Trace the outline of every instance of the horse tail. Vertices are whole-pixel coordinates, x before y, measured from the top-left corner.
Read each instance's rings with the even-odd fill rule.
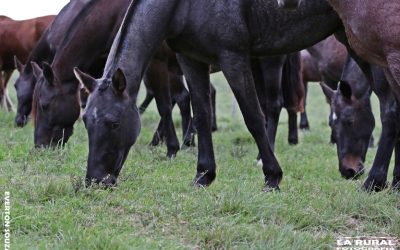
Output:
[[[297,112],[302,112],[304,109],[304,98],[305,94],[304,85],[301,78],[301,63],[300,52],[288,54],[285,62],[283,66],[282,77],[282,92],[284,104],[284,108],[293,110]]]

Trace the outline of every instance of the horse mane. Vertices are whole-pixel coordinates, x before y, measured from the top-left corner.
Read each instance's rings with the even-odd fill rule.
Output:
[[[282,89],[284,105],[285,108],[294,110],[297,112],[302,112],[304,109],[304,95],[305,97],[304,85],[302,81],[300,73],[301,71],[301,63],[300,52],[296,52],[298,53],[288,54],[285,62],[283,66],[282,75]]]
[[[114,58],[114,60],[120,57],[122,51],[125,45],[120,41],[124,41],[126,36],[129,34],[129,22],[125,21],[128,16],[129,16],[135,11],[140,0],[133,0],[129,5],[126,12],[123,20],[119,30],[117,33],[113,43],[110,49],[110,51],[105,65],[104,72],[108,69],[110,68],[113,63],[109,58]]]

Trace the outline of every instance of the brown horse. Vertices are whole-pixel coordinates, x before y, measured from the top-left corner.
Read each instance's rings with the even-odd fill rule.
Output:
[[[53,16],[45,16],[27,20],[17,21],[1,15],[0,20],[0,75],[1,73],[0,82],[0,95],[1,105],[8,110],[12,110],[12,104],[8,97],[6,90],[7,84],[15,67],[14,60],[14,56],[16,56],[21,60],[25,62],[34,46],[36,45],[42,34],[55,17]]]

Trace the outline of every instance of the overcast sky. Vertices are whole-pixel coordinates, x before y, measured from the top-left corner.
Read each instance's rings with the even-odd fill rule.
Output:
[[[0,0],[0,15],[5,15],[18,20],[31,18],[41,16],[52,14],[57,14],[62,8],[64,6],[70,1],[68,0]]]

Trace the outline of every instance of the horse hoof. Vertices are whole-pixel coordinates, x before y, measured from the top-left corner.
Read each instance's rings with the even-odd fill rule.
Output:
[[[168,150],[167,155],[166,156],[170,159],[174,159],[175,158],[178,151],[177,149],[172,149],[174,150]]]
[[[288,141],[289,145],[297,145],[298,143],[298,138],[289,138]]]
[[[375,179],[371,177],[368,177],[366,181],[364,182],[363,187],[362,187],[364,191],[371,192],[379,192],[387,188],[388,186],[388,184],[386,180],[381,180]]]
[[[279,186],[271,187],[266,185],[262,190],[262,192],[267,192],[265,193],[274,192],[280,192],[280,190]]]
[[[310,130],[309,124],[308,123],[306,124],[300,124],[299,127],[301,130]]]
[[[197,173],[193,181],[193,185],[196,187],[208,187],[214,180],[216,175],[215,174],[207,173]]]

